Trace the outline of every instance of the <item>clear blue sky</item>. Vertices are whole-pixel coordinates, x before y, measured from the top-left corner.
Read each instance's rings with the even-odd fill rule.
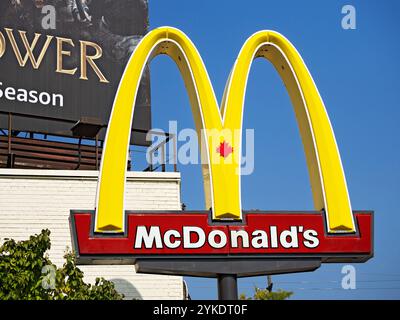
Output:
[[[375,257],[365,264],[357,264],[357,290],[343,290],[340,285],[342,277],[340,264],[323,265],[317,272],[274,276],[275,287],[294,291],[293,299],[341,299],[400,298],[400,215],[398,201],[400,197],[400,147],[398,130],[400,118],[400,61],[400,1],[267,1],[200,0],[194,1],[150,0],[150,28],[168,25],[180,28],[193,40],[203,58],[220,101],[228,74],[243,43],[252,33],[264,29],[273,29],[285,35],[296,47],[305,61],[318,87],[331,119],[341,154],[352,203],[354,209],[370,209],[375,211]],[[255,172],[243,178],[242,200],[243,208],[312,210],[313,206],[305,159],[291,103],[282,82],[269,62],[258,59],[252,67],[245,104],[244,127],[255,129]],[[194,127],[187,95],[178,71],[173,62],[166,57],[158,57],[151,63],[152,87],[153,126],[167,129],[168,120],[177,120],[179,128]],[[179,165],[182,176],[182,199],[189,209],[205,209],[200,167]],[[186,277],[192,299],[215,299],[217,295],[216,280]],[[357,15],[357,30],[343,30],[341,26],[341,7],[346,4],[355,5]],[[254,285],[265,287],[266,277],[240,279],[238,291],[250,294]]]

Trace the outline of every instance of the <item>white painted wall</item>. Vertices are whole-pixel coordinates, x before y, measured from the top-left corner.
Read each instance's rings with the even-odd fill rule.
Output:
[[[0,242],[5,238],[12,238],[16,240],[26,240],[31,234],[39,233],[42,229],[47,228],[51,231],[51,249],[49,253],[51,261],[60,267],[63,263],[63,256],[67,247],[72,248],[69,221],[70,209],[94,209],[98,171],[44,170],[34,170],[0,169]],[[170,276],[136,274],[133,265],[92,265],[78,267],[84,272],[86,281],[93,283],[96,277],[102,277],[115,282],[118,291],[125,294],[126,299],[138,298],[143,299],[183,299],[183,282],[182,277]],[[180,174],[169,172],[127,172],[126,195],[126,208],[130,210],[180,210]]]

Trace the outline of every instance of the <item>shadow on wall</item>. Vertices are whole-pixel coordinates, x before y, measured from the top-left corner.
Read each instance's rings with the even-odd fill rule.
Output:
[[[113,278],[115,279],[110,279],[115,285],[116,290],[120,293],[124,294],[124,300],[142,300],[143,298],[139,292],[133,284],[128,281],[124,279],[118,278]]]

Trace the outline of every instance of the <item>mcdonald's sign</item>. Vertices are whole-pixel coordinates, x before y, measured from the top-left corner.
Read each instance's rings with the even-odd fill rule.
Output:
[[[373,216],[371,211],[352,211],[340,155],[329,118],[317,88],[303,60],[293,45],[282,35],[273,31],[260,31],[249,37],[241,49],[228,79],[222,103],[219,107],[204,64],[194,45],[184,33],[172,27],[161,27],[150,32],[142,39],[133,53],[127,65],[116,95],[106,137],[97,190],[96,209],[91,212],[75,210],[71,212],[71,226],[74,233],[74,246],[80,260],[84,263],[92,263],[103,259],[121,261],[154,261],[168,269],[166,261],[201,260],[238,261],[296,261],[297,266],[286,270],[301,270],[300,261],[306,261],[304,270],[318,267],[321,262],[363,262],[372,257],[373,239]],[[149,212],[128,211],[124,206],[124,191],[130,132],[137,91],[145,65],[154,57],[164,53],[174,60],[180,70],[187,89],[198,134],[203,136],[206,146],[207,165],[202,165],[206,204],[207,211],[188,212],[176,211]],[[252,61],[261,56],[271,61],[287,87],[294,109],[304,147],[316,211],[308,212],[269,212],[265,211],[245,212],[241,208],[240,164],[243,109],[247,80]],[[172,267],[164,273],[191,274],[187,269],[196,269],[193,264],[174,271]],[[247,270],[241,274],[261,274],[262,270],[255,271]],[[149,268],[153,272],[164,272],[159,268]]]

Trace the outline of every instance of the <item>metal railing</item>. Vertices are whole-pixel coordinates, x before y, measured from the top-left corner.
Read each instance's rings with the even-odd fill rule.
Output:
[[[43,135],[43,138],[39,140],[63,143],[77,146],[78,157],[76,170],[81,169],[82,153],[82,147],[86,146],[94,147],[95,169],[98,170],[100,166],[99,156],[105,142],[99,138],[100,131],[106,129],[108,125],[98,124],[99,129],[98,133],[93,137],[86,137],[73,135],[59,134],[54,134],[46,132],[23,130],[17,132],[13,126],[13,118],[18,117],[71,124],[71,128],[77,124],[77,121],[45,116],[29,115],[21,113],[0,111],[0,116],[7,116],[7,128],[0,128],[0,136],[7,136],[7,168],[14,168],[15,156],[13,152],[13,139],[17,137],[20,133],[24,133],[30,138],[25,138],[38,140],[37,135]],[[167,169],[167,164],[172,164],[174,173],[178,171],[177,166],[177,143],[175,134],[162,132],[132,128],[131,132],[164,136],[165,138],[159,143],[146,148],[146,152],[139,151],[149,155],[149,161],[145,160],[148,165],[143,171],[155,171],[160,168],[164,173]],[[162,162],[157,165],[153,164],[153,157],[160,152]],[[173,143],[172,153],[167,161],[167,143]],[[61,141],[66,138],[71,139],[78,139],[77,143]],[[127,164],[128,170],[132,169],[131,164]],[[50,137],[54,138],[51,140],[47,139]],[[134,150],[129,152],[139,152]],[[168,160],[172,159],[172,163]]]
[[[149,166],[143,171],[154,171],[160,168],[162,172],[166,172],[166,163],[170,163],[169,158],[166,157],[167,153],[166,151],[167,145],[170,141],[173,145],[172,158],[173,171],[177,173],[177,142],[176,135],[169,133],[159,132],[151,130],[148,133],[152,134],[165,136],[165,139],[158,144],[154,146],[150,146],[148,151],[149,157]],[[161,154],[161,162],[156,168],[153,164],[154,155],[158,152],[162,153]]]

